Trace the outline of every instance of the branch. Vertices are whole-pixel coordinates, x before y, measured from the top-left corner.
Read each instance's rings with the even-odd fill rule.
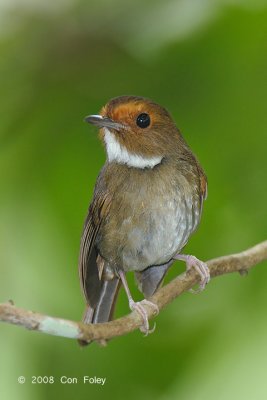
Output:
[[[102,341],[126,334],[139,328],[143,324],[142,317],[135,311],[126,316],[106,323],[92,324],[87,325],[82,323],[49,316],[26,310],[15,306],[9,302],[0,304],[0,321],[24,327],[30,330],[34,330],[48,334],[75,339],[79,339],[87,341]],[[243,274],[259,263],[267,259],[267,240],[249,249],[240,253],[221,257],[210,260],[207,263],[210,270],[211,278],[229,273],[236,272]],[[149,300],[156,304],[160,310],[170,303],[176,298],[199,282],[199,276],[193,269],[187,273],[183,273],[157,291]],[[143,305],[147,310],[149,319],[153,317],[153,309],[145,303]]]

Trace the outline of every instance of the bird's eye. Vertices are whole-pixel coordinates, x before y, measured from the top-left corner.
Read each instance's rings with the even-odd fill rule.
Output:
[[[145,128],[149,126],[150,124],[150,116],[146,113],[142,113],[137,117],[136,122],[137,126],[141,128]]]

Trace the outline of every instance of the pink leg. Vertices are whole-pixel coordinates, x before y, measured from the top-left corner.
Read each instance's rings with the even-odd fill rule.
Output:
[[[194,256],[190,255],[186,255],[178,254],[173,259],[185,261],[186,263],[186,270],[188,271],[192,268],[194,268],[200,276],[201,279],[200,282],[199,288],[196,290],[190,289],[190,292],[194,293],[198,293],[205,289],[205,287],[209,281],[210,279],[210,272],[208,267],[207,264],[201,261]]]
[[[135,310],[142,316],[143,320],[143,324],[140,328],[141,332],[146,334],[144,335],[146,336],[150,333],[154,332],[155,328],[155,325],[150,331],[149,326],[148,317],[146,309],[143,307],[143,303],[153,307],[155,311],[154,311],[156,316],[159,312],[159,310],[157,305],[145,299],[141,302],[135,302],[132,297],[129,289],[125,275],[126,274],[122,271],[118,271],[120,277],[126,293],[129,302],[129,306],[132,311]]]

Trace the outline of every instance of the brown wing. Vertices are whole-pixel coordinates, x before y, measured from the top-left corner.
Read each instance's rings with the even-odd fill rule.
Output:
[[[109,211],[111,200],[111,196],[104,190],[99,190],[97,184],[93,201],[90,206],[87,217],[85,222],[80,246],[79,267],[80,284],[87,303],[91,305],[94,309],[98,301],[102,283],[100,279],[103,265],[100,257],[99,257],[97,249],[95,245],[95,241],[103,220],[105,219]]]
[[[200,188],[203,201],[204,200],[206,200],[208,195],[207,183],[207,179],[206,175],[202,172],[202,174],[200,176]]]
[[[208,195],[208,185],[207,178],[201,166],[197,160],[196,159],[196,164],[198,172],[199,178],[199,186],[201,199],[201,211],[202,209],[202,208],[204,200],[206,200]]]

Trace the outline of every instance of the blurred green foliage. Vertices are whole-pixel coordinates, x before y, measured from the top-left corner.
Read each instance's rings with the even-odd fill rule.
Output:
[[[202,16],[195,27],[191,19],[179,37],[181,17],[173,2],[149,1],[126,4],[119,0],[112,2],[67,1],[68,7],[62,1],[49,11],[16,6],[1,16],[2,26],[0,41],[0,267],[0,300],[13,299],[17,305],[52,315],[78,320],[83,313],[83,300],[78,283],[77,264],[80,233],[98,172],[106,157],[95,130],[82,122],[85,115],[96,112],[112,97],[124,94],[134,94],[149,97],[163,105],[169,110],[205,169],[209,180],[209,194],[200,228],[187,247],[187,251],[205,259],[242,250],[266,238],[267,110],[267,3],[263,1],[237,3],[197,1],[177,2],[187,4],[187,15],[198,15],[203,8],[209,17]],[[39,334],[2,324],[0,328],[0,399],[85,398],[170,399],[202,400],[215,399],[265,399],[267,388],[265,374],[267,354],[266,287],[267,272],[263,264],[243,279],[237,275],[225,276],[211,282],[205,292],[198,296],[186,294],[175,301],[157,317],[157,328],[154,334],[144,339],[139,332],[111,341],[105,349],[94,345],[82,350],[74,341]],[[106,377],[106,384],[102,387],[86,384],[63,385],[58,382],[61,375],[81,378],[85,375]],[[55,376],[55,385],[29,383],[32,375]],[[128,312],[127,301],[123,292],[118,300],[117,316]],[[169,279],[183,270],[184,266],[178,263],[170,272]],[[131,288],[136,298],[141,298],[130,275]],[[17,378],[23,374],[27,380],[24,385],[18,385]],[[153,21],[152,17],[162,10],[162,18]],[[221,9],[214,13],[214,4]],[[173,16],[169,27],[168,15]]]

